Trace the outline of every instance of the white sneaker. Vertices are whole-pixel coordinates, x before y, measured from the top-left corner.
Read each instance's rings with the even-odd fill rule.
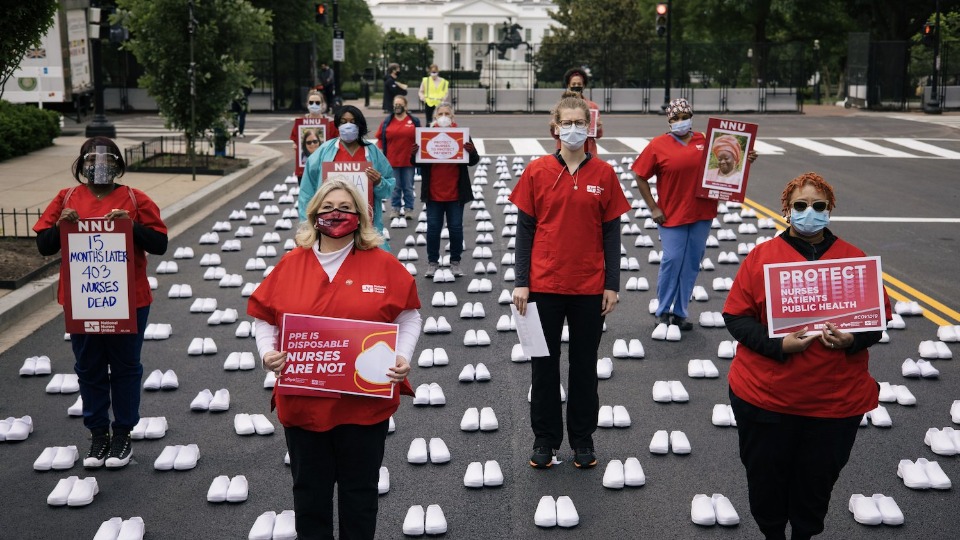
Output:
[[[499,427],[498,421],[494,411],[491,407],[485,407],[480,410],[479,423],[479,427],[481,431],[496,431]]]
[[[484,486],[483,477],[484,476],[483,469],[483,465],[479,462],[471,462],[468,466],[465,473],[463,481],[465,487],[472,488],[480,488]]]
[[[272,435],[275,431],[275,427],[265,415],[261,414],[250,414],[250,419],[253,424],[256,434],[261,435]]]
[[[433,349],[433,362],[435,366],[445,366],[449,364],[449,358],[444,348],[438,347]]]
[[[681,431],[671,431],[669,438],[671,447],[674,454],[683,455],[691,453],[691,445],[685,433]]]
[[[442,389],[438,383],[430,383],[428,388],[429,390],[429,405],[434,406],[442,406],[446,404],[445,396]]]
[[[504,479],[502,471],[497,461],[493,460],[489,460],[485,462],[483,470],[483,485],[486,487],[491,487],[502,486]]]
[[[415,396],[413,402],[413,406],[425,406],[430,404],[430,395],[429,384],[423,383],[418,386],[415,391]]]
[[[142,540],[145,532],[145,525],[143,519],[139,515],[123,521],[115,540]]]
[[[426,440],[423,438],[416,438],[411,441],[407,456],[408,462],[412,464],[423,464],[427,462],[428,458],[428,453]]]
[[[866,497],[861,494],[853,494],[850,499],[849,504],[849,509],[858,523],[865,525],[878,525],[882,523],[882,516],[877,505],[876,500],[871,497]]]
[[[123,519],[119,517],[114,517],[110,519],[102,522],[95,535],[94,540],[117,540],[123,521]]]
[[[215,503],[225,502],[227,498],[227,493],[231,482],[229,477],[225,475],[215,477],[208,489],[207,496],[208,502]]]
[[[739,524],[740,519],[730,500],[721,494],[713,494],[712,501],[716,516],[717,523],[722,526],[734,526]]]
[[[669,451],[669,436],[667,430],[657,430],[651,440],[649,447],[650,452],[654,454],[667,454]]]
[[[614,343],[612,353],[615,358],[629,358],[629,352],[626,340],[622,339],[617,339]]]
[[[539,502],[535,514],[535,522],[536,526],[549,528],[557,525],[557,509],[556,502],[552,496],[544,495]]]
[[[231,479],[226,494],[226,502],[242,502],[247,500],[248,496],[248,481],[244,475],[237,475]]]
[[[173,467],[176,470],[189,470],[195,468],[200,455],[198,445],[194,444],[189,444],[181,447],[176,456]]]
[[[458,377],[459,382],[474,382],[476,372],[475,367],[471,364],[467,364],[463,368]]]
[[[579,516],[573,502],[569,496],[561,496],[557,498],[556,505],[557,525],[566,528],[574,527],[579,524]]]
[[[403,534],[410,536],[420,536],[424,534],[425,530],[425,513],[423,507],[420,505],[414,505],[409,508],[403,523]],[[270,540],[269,538],[265,540]]]
[[[598,379],[608,379],[612,376],[613,366],[612,360],[608,357],[604,357],[597,360],[597,375]]]
[[[613,408],[608,405],[604,405],[599,408],[598,415],[598,419],[597,426],[603,428],[608,428],[613,427]]]
[[[390,488],[390,476],[388,468],[385,466],[381,466],[379,470],[378,487],[378,495],[383,495],[389,492]]]
[[[903,525],[904,521],[904,517],[902,512],[893,498],[885,496],[881,494],[875,494],[872,496],[881,515],[883,524],[893,526]]]
[[[479,410],[475,407],[471,407],[465,411],[460,424],[460,430],[470,432],[480,430]]]
[[[613,427],[624,428],[631,426],[631,418],[626,408],[622,405],[618,405],[613,407],[612,413],[613,417]]]
[[[228,411],[230,404],[230,393],[225,387],[216,392],[209,404],[208,410],[212,412],[219,412]]]
[[[253,435],[256,431],[256,430],[250,415],[246,413],[239,413],[235,415],[234,422],[235,432],[239,435]]]
[[[439,535],[447,532],[447,523],[443,512],[440,506],[436,504],[432,504],[427,507],[425,518],[424,532],[429,535]]]
[[[639,359],[644,358],[645,352],[641,342],[639,339],[631,339],[628,348],[629,354],[627,355],[631,358],[635,358]]]
[[[487,382],[491,380],[491,376],[490,372],[486,366],[482,363],[478,363],[475,368],[475,380],[479,382]]]
[[[448,448],[442,439],[438,438],[431,438],[429,442],[429,455],[431,463],[436,464],[440,464],[450,462],[451,456]]]
[[[660,403],[668,403],[672,401],[670,386],[668,382],[664,381],[655,381],[652,389],[652,393],[654,401]]]
[[[671,400],[674,402],[685,402],[689,401],[689,395],[680,381],[666,381],[669,386]]]
[[[645,475],[639,460],[635,457],[629,457],[624,463],[624,485],[630,487],[637,487],[645,485]]]
[[[698,494],[694,496],[691,505],[691,518],[694,524],[705,526],[713,526],[716,522],[716,514],[712,499],[704,494]]]
[[[198,393],[198,394],[190,404],[190,409],[194,411],[208,411],[210,404],[213,399],[213,395],[209,389],[205,389]]]
[[[604,473],[602,481],[603,486],[609,489],[622,489],[625,484],[625,475],[623,463],[617,459],[613,459],[608,464]]]
[[[267,511],[260,515],[255,521],[249,532],[248,537],[249,540],[271,540],[273,535],[273,531],[277,515],[275,511]]]

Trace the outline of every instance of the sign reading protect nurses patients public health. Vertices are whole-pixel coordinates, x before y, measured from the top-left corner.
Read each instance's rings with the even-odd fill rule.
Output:
[[[742,202],[745,198],[750,165],[747,155],[753,148],[758,129],[758,124],[714,118],[709,118],[706,136],[707,145],[705,149],[699,175],[701,179],[696,191],[696,197],[726,201]]]
[[[278,393],[288,395],[317,396],[319,392],[331,392],[383,398],[393,398],[394,386],[387,375],[390,367],[395,366],[398,325],[394,324],[293,314],[284,314],[280,334],[280,343],[287,356],[286,363],[276,385]]]
[[[416,163],[469,163],[469,154],[464,148],[465,143],[469,141],[469,128],[416,128],[416,140],[419,147]]]
[[[768,331],[770,337],[782,337],[809,326],[808,335],[818,333],[824,328],[826,322],[831,322],[841,330],[847,333],[884,330],[887,324],[883,290],[880,257],[862,257],[793,263],[768,264],[764,266]]]
[[[124,334],[137,332],[136,308],[134,304],[132,220],[126,219],[114,220],[98,219],[84,219],[74,223],[64,221],[60,223],[62,266],[65,270],[64,279],[64,306],[66,331],[70,333],[89,334]]]

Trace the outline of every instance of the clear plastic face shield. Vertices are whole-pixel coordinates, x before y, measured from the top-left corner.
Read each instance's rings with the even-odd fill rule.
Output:
[[[90,152],[84,155],[83,160],[83,174],[90,183],[97,185],[107,185],[112,183],[118,172],[118,162],[119,156],[112,153],[110,148],[106,146],[96,146],[94,152]]]

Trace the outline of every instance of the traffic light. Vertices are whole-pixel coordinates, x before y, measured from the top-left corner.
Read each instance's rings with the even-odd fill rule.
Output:
[[[928,47],[932,47],[935,45],[937,38],[937,28],[935,24],[931,22],[928,22],[924,25],[921,37],[921,42],[924,46]]]
[[[667,29],[668,3],[658,3],[656,7],[656,31],[658,36],[663,37],[666,33]]]
[[[315,21],[319,24],[326,26],[326,21],[327,7],[325,3],[315,4]]]

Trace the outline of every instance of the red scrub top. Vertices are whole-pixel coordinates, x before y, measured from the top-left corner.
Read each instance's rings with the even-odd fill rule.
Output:
[[[817,338],[805,351],[789,355],[785,363],[781,363],[760,354],[742,345],[738,347],[728,375],[729,387],[738,397],[760,408],[779,413],[824,418],[841,418],[862,415],[878,406],[877,384],[868,371],[869,354],[867,348],[850,354],[841,349],[829,349]],[[740,267],[723,309],[725,314],[753,317],[766,327],[767,323],[763,268],[765,264],[807,261],[785,240],[779,236],[772,240],[761,244],[751,251]],[[819,260],[865,256],[861,250],[838,238]],[[884,290],[887,318],[892,317],[889,301]]]
[[[394,256],[378,248],[367,250],[354,249],[346,258],[331,282],[311,248],[296,248],[285,255],[248,300],[247,314],[279,327],[284,313],[301,314],[392,323],[403,310],[420,308],[420,304],[414,279]],[[387,399],[319,392],[317,397],[273,394],[280,422],[287,427],[295,426],[312,431],[322,432],[344,424],[372,425],[388,419],[399,407],[399,393],[413,395],[409,381],[405,380],[397,389],[392,399]]]
[[[602,224],[617,219],[630,208],[616,174],[610,165],[596,158],[589,158],[573,176],[554,154],[533,160],[524,171],[510,197],[510,201],[525,213],[533,217],[537,223],[530,263],[530,291],[535,292],[578,295],[603,294],[605,274]]]
[[[337,141],[337,152],[334,157],[333,161],[338,162],[363,162],[367,161],[366,152],[366,147],[362,145],[359,146],[355,154],[351,154],[346,150],[342,141]]]
[[[391,119],[386,128],[387,149],[386,156],[389,162],[392,167],[412,167],[411,160],[412,149],[416,142],[416,128],[411,116],[407,115],[403,120],[398,120],[395,116],[391,115]]]
[[[655,138],[644,148],[630,169],[641,179],[649,179],[656,174],[657,203],[663,212],[666,219],[663,225],[669,227],[681,226],[703,220],[711,220],[717,216],[717,201],[710,199],[696,198],[695,191],[700,180],[698,175],[700,165],[705,156],[706,141],[703,133],[695,132],[686,144],[668,132]]]
[[[430,165],[430,195],[429,200],[435,202],[452,202],[459,201],[460,164],[440,163]]]
[[[122,185],[116,185],[116,188],[102,199],[98,199],[85,185],[62,189],[48,206],[33,228],[35,233],[55,226],[64,208],[75,209],[81,219],[102,217],[114,209],[126,209],[133,221],[163,234],[167,234],[167,229],[161,218],[158,206],[142,191]],[[150,305],[153,299],[147,276],[146,269],[147,263],[146,252],[134,243],[134,299],[136,308]],[[61,264],[58,291],[58,303],[64,304],[65,267]]]
[[[295,173],[297,177],[302,177],[304,173],[304,167],[299,166],[298,152],[303,151],[300,147],[299,128],[303,124],[304,118],[297,118],[294,122],[289,139],[296,145],[294,150],[295,154],[294,165],[295,163]],[[321,145],[325,140],[329,140],[338,137],[338,132],[331,119],[323,117],[320,122],[325,128],[325,139],[320,141]],[[319,144],[314,150],[319,149]]]

